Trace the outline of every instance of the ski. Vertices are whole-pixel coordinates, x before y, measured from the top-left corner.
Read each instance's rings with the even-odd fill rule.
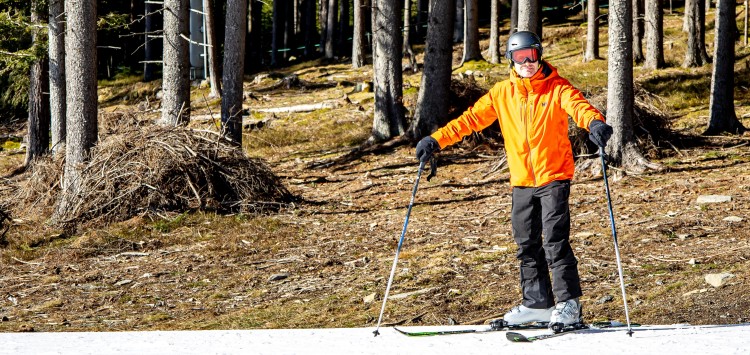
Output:
[[[394,327],[394,329],[400,333],[410,337],[417,337],[434,336],[449,335],[473,333],[477,334],[501,331],[520,330],[547,329],[548,325],[546,322],[540,323],[534,323],[522,325],[509,325],[501,319],[497,319],[490,322],[490,323],[486,328],[476,329],[443,330],[421,331],[407,331]]]
[[[613,322],[608,321],[606,322],[597,322],[590,325],[583,324],[579,324],[567,327],[558,332],[527,336],[516,332],[510,332],[506,333],[506,338],[513,342],[533,342],[539,340],[547,339],[561,336],[586,330],[591,329],[602,329],[626,327],[626,324],[612,321]],[[637,327],[641,324],[631,324],[631,327]]]

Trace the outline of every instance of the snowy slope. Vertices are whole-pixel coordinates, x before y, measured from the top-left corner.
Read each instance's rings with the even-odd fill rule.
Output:
[[[718,354],[750,354],[750,324],[720,326],[692,326],[684,325],[634,327],[634,336],[628,337],[624,329],[590,330],[530,343],[513,343],[507,340],[504,332],[426,337],[407,337],[390,328],[381,328],[379,337],[373,337],[373,328],[247,330],[185,331],[56,333],[0,333],[0,354],[77,354],[307,354],[407,354],[411,355],[466,354],[577,354],[657,354],[661,355]],[[448,329],[461,329],[472,328],[465,326],[447,327],[404,327],[409,330]],[[520,332],[526,334],[540,334],[548,330],[531,330]]]

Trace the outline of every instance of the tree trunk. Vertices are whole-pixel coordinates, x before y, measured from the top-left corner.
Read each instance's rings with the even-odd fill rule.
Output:
[[[464,44],[462,62],[465,62],[473,60],[483,60],[479,44],[479,31],[478,0],[464,0],[465,7],[464,14],[465,18],[464,23]]]
[[[285,12],[285,1],[281,0],[273,0],[272,17],[272,32],[271,55],[270,66],[277,66],[279,62],[280,56],[279,50],[280,50],[284,40],[283,37],[285,26],[284,16]]]
[[[373,72],[374,76],[375,106],[371,141],[381,142],[403,134],[405,129],[403,97],[401,54],[402,43],[401,32],[400,8],[395,1],[387,0],[376,0],[375,21],[375,48],[376,52]]]
[[[85,163],[90,157],[90,151],[96,142],[98,133],[97,120],[98,104],[96,68],[97,64],[96,39],[97,22],[96,0],[65,0],[65,7],[67,18],[67,29],[65,41],[66,49],[66,75],[76,80],[66,80],[67,103],[66,112],[67,121],[65,166],[60,198],[55,217],[63,215],[70,208],[80,190],[81,171]]]
[[[710,110],[707,130],[702,134],[707,135],[714,135],[725,132],[733,134],[744,134],[745,128],[736,116],[734,102],[734,77],[735,50],[734,39],[736,26],[735,17],[735,1],[721,0],[717,3],[716,12],[716,24],[714,52],[714,59],[711,84]]]
[[[319,46],[322,54],[325,55],[325,46],[327,39],[327,29],[328,7],[328,0],[319,0],[319,5],[318,20],[320,27],[320,41]]]
[[[423,73],[420,86],[414,119],[410,128],[410,135],[417,140],[432,133],[439,128],[441,124],[447,121],[450,102],[444,98],[450,97],[451,70],[452,62],[452,47],[451,40],[453,32],[455,5],[454,0],[431,1],[429,14]]]
[[[500,22],[501,18],[500,9],[501,9],[500,0],[491,0],[491,10],[490,19],[491,23],[490,30],[490,35],[489,50],[490,62],[494,64],[500,64],[503,58],[500,37]]]
[[[686,68],[691,67],[698,67],[705,64],[701,55],[701,50],[699,40],[700,33],[699,32],[699,17],[700,9],[702,4],[697,0],[687,0],[685,4],[685,28],[688,34],[687,47],[684,60],[682,66]]]
[[[699,2],[697,7],[699,11],[698,25],[699,31],[698,29],[699,36],[698,40],[699,42],[698,47],[699,45],[700,53],[701,57],[704,63],[711,63],[711,59],[708,54],[707,49],[705,37],[706,29],[706,13],[705,8],[702,4],[703,1],[709,1],[707,0],[696,0]]]
[[[599,15],[598,6],[598,0],[588,0],[587,34],[586,51],[584,58],[585,63],[596,59],[600,59],[599,52],[599,38],[598,13]]]
[[[246,52],[245,65],[245,69],[246,73],[257,71],[264,62],[262,36],[262,3],[254,0],[249,0],[249,5],[247,23],[247,30],[245,48]],[[309,15],[314,17],[314,14]],[[311,2],[314,0],[307,0]],[[312,46],[314,47],[314,42]]]
[[[50,99],[51,139],[51,148],[53,153],[56,152],[65,145],[66,129],[66,105],[65,72],[65,29],[64,0],[49,0],[49,23],[48,40]]]
[[[518,19],[518,31],[530,31],[536,33],[541,39],[542,37],[541,23],[539,14],[540,6],[539,0],[519,0]]]
[[[30,70],[28,100],[28,118],[27,122],[28,132],[27,148],[24,165],[29,166],[33,159],[48,153],[50,140],[50,99],[47,95],[49,91],[49,80],[47,66],[48,61],[46,56],[40,55],[31,63]],[[35,47],[41,46],[42,36],[43,18],[47,17],[46,13],[42,13],[42,7],[39,0],[32,0],[30,22],[35,26],[32,30],[32,45]]]
[[[334,46],[335,40],[335,32],[337,20],[337,0],[328,0],[327,22],[326,29],[325,54],[325,59],[333,59],[335,55],[335,50]]]
[[[351,0],[339,0],[339,22],[338,41],[337,50],[340,56],[346,56],[350,54],[349,52],[351,48],[348,42],[349,35],[351,30],[350,21],[350,8],[349,4]]]
[[[404,0],[404,15],[403,48],[402,50],[406,57],[408,57],[409,63],[407,69],[417,72],[418,69],[415,54],[412,45],[411,40],[413,32],[411,24],[411,0]]]
[[[607,146],[607,153],[616,161],[628,170],[640,172],[651,166],[638,149],[633,131],[634,105],[632,46],[632,0],[610,2],[609,13],[609,25],[608,34],[609,40],[608,63],[607,112],[607,123],[613,127],[613,134]]]
[[[417,25],[415,30],[415,34],[419,40],[418,39],[419,43],[424,43],[427,31],[427,25],[429,13],[429,0],[417,0]]]
[[[455,8],[456,6],[455,14],[453,34],[453,42],[456,43],[463,42],[464,34],[464,23],[465,19],[464,10],[465,7],[464,4],[466,0],[455,0]],[[432,1],[438,1],[434,0]]]
[[[165,0],[164,6],[163,84],[162,115],[160,123],[166,125],[178,125],[187,124],[190,117],[190,85],[189,42],[184,38],[188,38],[189,28],[189,7],[186,0]]]
[[[645,19],[646,53],[644,68],[651,69],[655,69],[664,67],[663,38],[663,27],[662,4],[662,0],[646,0]]]
[[[282,57],[288,62],[294,54],[297,47],[296,26],[296,14],[295,7],[297,3],[297,0],[287,0],[284,9],[284,14],[283,16],[284,20],[283,43],[284,49]]]
[[[239,147],[242,143],[242,116],[244,60],[245,47],[244,49],[246,31],[245,24],[245,15],[247,11],[247,0],[229,0],[227,4],[224,49],[224,63],[222,109],[221,121],[223,134]]]
[[[213,10],[213,4],[214,0],[203,0],[203,7],[205,15],[205,31],[208,45],[207,50],[209,67],[210,97],[221,97],[221,91],[220,72],[219,70],[218,57],[219,46],[216,40],[216,35],[214,30],[215,14]]]
[[[633,32],[633,49],[634,61],[637,63],[642,63],[645,59],[642,43],[645,29],[644,28],[644,0],[632,0],[633,22],[632,30]]]
[[[510,35],[518,31],[518,23],[519,5],[519,1],[521,0],[510,0],[511,2],[510,26],[509,35]]]
[[[353,68],[359,68],[366,65],[365,55],[366,41],[365,33],[366,31],[365,22],[366,13],[365,8],[366,4],[366,0],[354,0],[354,22],[353,31],[352,54],[352,64]]]
[[[145,12],[144,27],[145,31],[144,40],[144,81],[149,82],[156,79],[156,70],[157,64],[153,63],[159,59],[157,55],[159,49],[156,42],[157,32],[160,28],[158,19],[159,13],[155,11],[161,7],[156,4],[150,3],[144,3]]]

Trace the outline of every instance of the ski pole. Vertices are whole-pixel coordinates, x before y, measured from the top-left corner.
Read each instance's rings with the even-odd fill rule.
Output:
[[[631,326],[628,309],[625,286],[617,238],[617,236],[609,187],[606,172],[605,154],[603,149],[600,145],[599,149],[599,153],[602,165],[602,171],[606,193],[609,215],[614,243],[614,247],[621,288],[625,314],[627,325],[627,334],[632,337],[633,332]]]
[[[426,161],[421,161],[419,167],[417,175],[412,192],[410,203],[409,203],[399,242],[397,248],[386,289],[376,329],[374,332],[374,336],[378,336],[380,327],[389,293],[395,273],[400,251],[403,243],[410,215],[421,176],[423,170],[425,166]]]

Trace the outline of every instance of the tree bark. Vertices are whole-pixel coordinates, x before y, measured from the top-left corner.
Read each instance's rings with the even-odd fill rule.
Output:
[[[645,19],[646,52],[646,56],[644,64],[644,68],[651,69],[655,69],[664,67],[663,38],[663,27],[662,0],[646,0]]]
[[[338,30],[337,51],[340,56],[346,56],[350,54],[351,47],[348,42],[348,39],[351,31],[350,18],[350,8],[349,4],[351,0],[339,0],[339,13]]]
[[[67,18],[67,29],[65,41],[66,49],[66,68],[67,76],[76,79],[66,81],[67,102],[66,113],[67,120],[66,143],[66,151],[62,191],[55,216],[59,216],[68,210],[80,190],[81,171],[85,162],[90,158],[90,151],[97,139],[98,131],[97,120],[98,104],[96,68],[97,64],[96,39],[97,22],[96,0],[65,0],[65,7]]]
[[[490,19],[491,23],[490,30],[490,35],[489,50],[490,62],[494,64],[500,64],[503,58],[500,37],[500,22],[501,18],[500,9],[501,9],[500,0],[491,0]]]
[[[423,73],[420,86],[414,119],[409,130],[411,135],[417,140],[432,133],[439,128],[442,123],[447,121],[447,115],[450,103],[445,98],[449,97],[451,80],[452,48],[451,40],[453,32],[455,5],[454,0],[431,1],[429,14]]]
[[[404,133],[405,127],[403,96],[401,54],[402,42],[401,33],[400,7],[392,0],[376,0],[375,31],[375,51],[374,68],[373,72],[374,76],[375,106],[371,141],[380,142],[393,138]]]
[[[587,31],[586,52],[584,56],[584,61],[586,62],[591,61],[596,59],[600,59],[599,52],[599,38],[598,13],[599,15],[598,6],[598,0],[588,0],[587,22]]]
[[[247,31],[245,47],[246,52],[245,65],[245,69],[246,73],[257,71],[259,66],[261,66],[264,62],[262,36],[262,3],[255,0],[249,0],[248,16],[247,21]],[[309,14],[309,16],[314,16],[314,3],[313,5],[313,14]],[[314,42],[312,46],[314,50]],[[312,2],[313,0],[306,0]]]
[[[335,41],[335,32],[337,20],[337,0],[328,0],[327,22],[326,29],[325,54],[325,59],[333,59],[335,55],[335,49],[334,45]]]
[[[609,39],[608,62],[607,115],[607,123],[613,127],[613,134],[606,148],[607,153],[627,170],[641,172],[654,166],[646,160],[638,149],[633,131],[634,104],[632,46],[632,0],[610,2],[608,35]]]
[[[735,52],[734,39],[736,26],[735,17],[735,1],[721,0],[717,2],[716,13],[714,59],[711,84],[710,110],[708,126],[703,135],[714,135],[725,132],[733,134],[741,134],[745,132],[745,128],[737,118],[734,103],[734,74]]]
[[[705,8],[702,3],[709,0],[696,0],[699,2],[697,7],[699,11],[698,24],[698,29],[699,36],[698,41],[699,41],[698,45],[700,49],[700,54],[702,59],[704,63],[711,63],[711,59],[707,53],[707,49],[705,37],[706,29],[706,12]]]
[[[456,43],[462,42],[464,37],[464,23],[465,19],[464,10],[465,7],[464,4],[466,0],[455,0],[455,13],[453,35],[453,42]]]
[[[518,31],[518,23],[519,5],[519,1],[521,0],[510,0],[511,2],[510,26],[509,35],[510,35]]]
[[[644,0],[632,0],[633,22],[632,30],[633,32],[633,49],[634,61],[637,63],[642,63],[645,59],[642,45],[644,34]]]
[[[190,83],[189,42],[184,38],[189,38],[189,7],[186,0],[164,0],[164,29],[163,62],[163,92],[161,125],[186,125],[190,117]]]
[[[245,25],[245,14],[247,10],[247,0],[228,0],[227,5],[224,47],[225,45],[223,82],[222,113],[221,118],[223,134],[235,144],[241,147],[242,141],[242,118],[243,86],[245,39],[246,30]]]
[[[697,0],[687,0],[685,4],[685,29],[688,35],[687,46],[685,57],[682,66],[686,68],[691,67],[698,67],[705,64],[701,55],[700,41],[699,15],[702,4]]]
[[[66,115],[65,62],[65,27],[64,0],[49,0],[49,23],[48,40],[50,100],[51,140],[51,148],[53,153],[56,152],[65,145]]]
[[[536,33],[542,39],[542,34],[541,23],[539,15],[540,5],[539,0],[519,0],[518,19],[518,31],[530,31]]]
[[[284,40],[283,37],[285,26],[284,16],[285,2],[284,0],[273,0],[272,11],[272,28],[271,53],[270,66],[277,66],[281,55],[280,55],[279,51],[283,45]]]
[[[221,97],[221,88],[220,73],[218,61],[219,55],[218,56],[219,48],[214,30],[215,22],[215,14],[213,10],[214,6],[213,7],[214,0],[203,0],[203,7],[205,15],[205,29],[208,45],[207,49],[209,68],[209,76],[210,90],[209,97]],[[244,22],[244,13],[242,17]]]
[[[479,31],[478,0],[465,0],[464,14],[465,18],[464,23],[464,41],[462,62],[465,62],[473,60],[483,60],[479,44]]]
[[[419,40],[418,40],[421,44],[425,39],[427,31],[427,27],[429,11],[429,0],[417,0],[417,26],[416,24],[415,34]]]
[[[411,41],[413,31],[411,23],[411,0],[403,0],[404,5],[403,40],[403,52],[408,59],[409,63],[407,69],[417,72],[418,69],[415,55]]]
[[[29,166],[33,159],[47,154],[49,150],[50,136],[50,103],[48,94],[49,90],[49,80],[47,66],[48,59],[46,55],[40,55],[31,63],[30,70],[28,97],[28,114],[27,127],[28,134],[26,155],[25,157],[24,166]],[[43,34],[41,30],[43,26],[42,19],[48,16],[42,12],[42,7],[39,0],[32,0],[30,22],[35,26],[32,30],[32,46],[36,47],[41,45],[41,38]]]
[[[366,18],[367,14],[366,10],[367,0],[354,0],[354,27],[353,32],[352,55],[352,64],[353,68],[358,68],[363,67],[366,63],[365,55],[366,41],[365,33],[366,31]]]

